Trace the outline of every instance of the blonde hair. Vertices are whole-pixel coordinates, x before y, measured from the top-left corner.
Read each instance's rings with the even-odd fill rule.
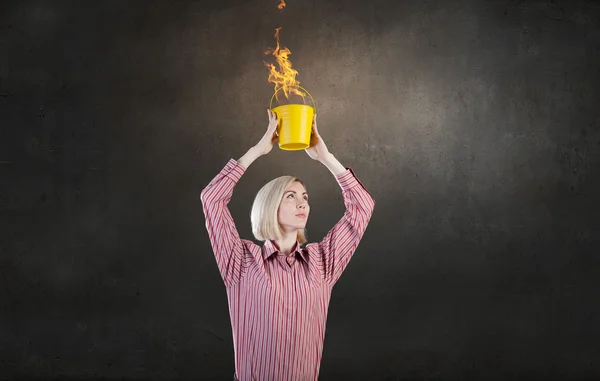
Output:
[[[306,188],[305,184],[298,178],[293,176],[282,176],[272,180],[263,186],[258,192],[254,200],[251,210],[251,218],[252,232],[255,238],[260,241],[273,240],[277,239],[283,236],[283,231],[278,220],[278,211],[280,203],[287,188],[296,180]],[[306,228],[298,231],[297,239],[300,244],[306,243]]]

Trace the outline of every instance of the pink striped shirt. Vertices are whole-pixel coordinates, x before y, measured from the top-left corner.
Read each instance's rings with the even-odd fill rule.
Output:
[[[346,209],[343,216],[319,243],[308,243],[303,249],[297,242],[289,265],[284,254],[280,253],[272,241],[266,241],[262,247],[249,240],[241,239],[227,206],[232,196],[234,188],[246,169],[235,160],[231,158],[218,175],[202,190],[201,199],[206,220],[206,226],[219,270],[226,287],[233,337],[236,375],[240,381],[291,381],[318,380],[329,303],[332,289],[351,259],[366,229],[374,208],[374,200],[350,168],[335,177],[341,189]]]

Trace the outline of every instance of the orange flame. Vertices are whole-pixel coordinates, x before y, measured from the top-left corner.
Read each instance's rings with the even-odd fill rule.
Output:
[[[268,49],[264,54],[271,54],[276,57],[280,70],[277,70],[274,64],[266,63],[265,64],[270,70],[270,73],[267,81],[275,84],[275,91],[277,100],[279,101],[278,92],[282,89],[287,99],[291,93],[301,96],[304,100],[305,94],[296,87],[301,83],[295,79],[298,72],[292,68],[292,63],[287,59],[291,52],[288,48],[281,48],[279,38],[281,27],[276,29],[275,37],[277,41],[277,45],[275,49]]]
[[[283,9],[286,5],[285,1],[283,0],[281,0],[280,4],[278,5],[278,9],[283,10]]]

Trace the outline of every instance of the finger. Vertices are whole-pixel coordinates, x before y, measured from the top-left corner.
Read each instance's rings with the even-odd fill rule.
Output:
[[[274,124],[274,120],[276,119],[275,113],[273,111],[269,110],[269,128],[273,129],[272,128],[273,124]]]
[[[269,126],[273,129],[276,128],[278,123],[277,118],[277,116],[274,112],[273,115],[271,122],[271,126]]]

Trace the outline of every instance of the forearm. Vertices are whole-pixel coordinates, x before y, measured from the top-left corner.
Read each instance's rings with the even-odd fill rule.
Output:
[[[240,159],[237,160],[240,165],[247,169],[258,157],[262,156],[257,150],[255,147],[251,147]]]
[[[324,157],[324,158],[320,160],[321,163],[327,167],[334,176],[336,176],[344,172],[346,169],[337,159],[333,154],[329,153],[329,154]]]

